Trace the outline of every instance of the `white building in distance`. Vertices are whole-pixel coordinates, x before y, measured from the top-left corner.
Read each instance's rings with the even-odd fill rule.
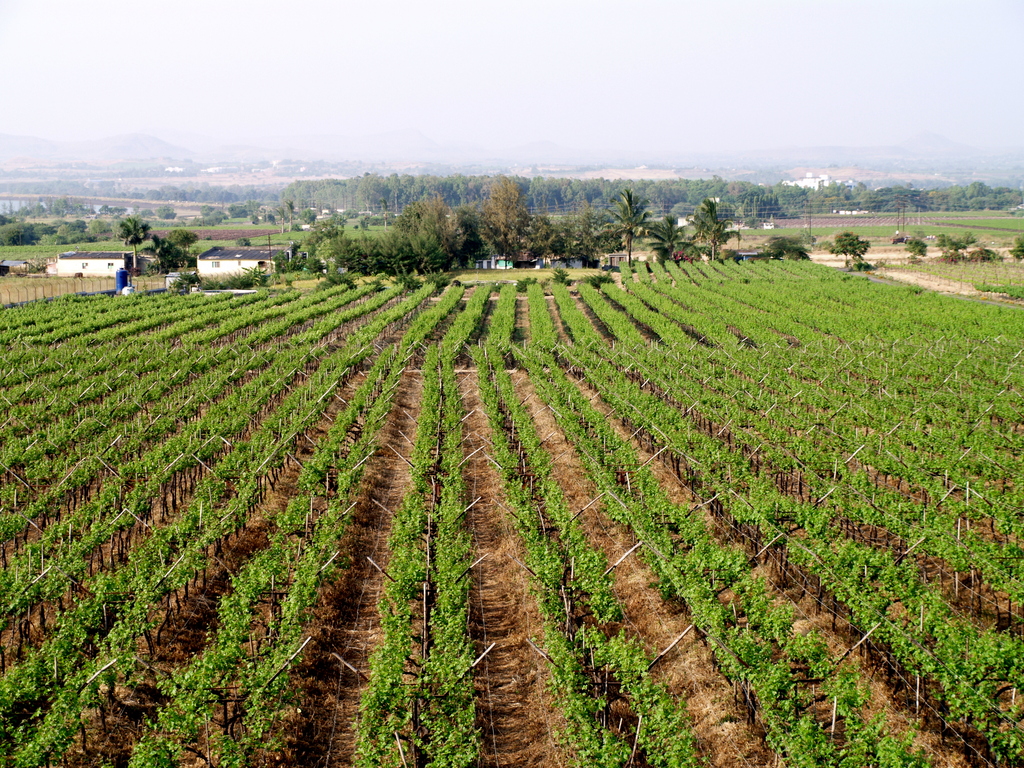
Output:
[[[131,270],[133,252],[106,252],[72,251],[59,254],[55,262],[48,265],[47,272],[65,277],[96,277],[101,276],[113,278],[117,270],[122,268]],[[140,256],[139,260],[141,269],[145,269],[146,259]]]
[[[221,277],[242,272],[255,267],[266,273],[274,272],[274,258],[288,252],[288,247],[247,246],[227,247],[213,247],[197,257],[197,271],[201,277]]]

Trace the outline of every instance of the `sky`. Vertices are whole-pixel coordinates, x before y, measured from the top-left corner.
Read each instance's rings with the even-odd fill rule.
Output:
[[[713,152],[828,145],[870,146],[900,143],[925,131],[977,148],[1024,147],[1024,0],[636,0],[626,3],[607,0],[389,0],[385,3],[320,0],[291,4],[275,0],[47,0],[0,0],[0,71],[3,75],[0,133],[77,141],[140,131],[162,137],[195,134],[230,142],[251,142],[269,136],[335,135],[356,137],[415,131],[437,143],[503,149],[542,141],[587,151]]]

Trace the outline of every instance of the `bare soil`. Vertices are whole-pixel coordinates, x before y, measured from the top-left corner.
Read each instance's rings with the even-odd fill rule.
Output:
[[[369,561],[369,557],[386,571],[391,518],[411,484],[408,465],[419,408],[422,383],[419,372],[406,371],[398,390],[394,407],[381,434],[381,447],[367,465],[359,498],[339,550],[349,554],[348,568],[323,589],[306,632],[314,639],[302,660],[292,673],[292,682],[297,694],[297,711],[282,728],[286,746],[277,756],[277,764],[301,766],[349,766],[353,763],[359,707],[369,668],[369,656],[382,639],[377,608],[383,589],[383,574]]]
[[[937,713],[922,696],[920,707],[916,700],[911,703],[910,688],[917,682],[897,679],[895,685],[887,667],[868,654],[870,643],[863,646],[862,657],[849,657],[845,663],[859,665],[870,692],[870,698],[865,710],[865,718],[883,714],[892,733],[904,735],[912,733],[914,745],[923,749],[935,765],[944,768],[965,768],[972,763],[965,758],[960,740],[943,738]],[[798,618],[794,625],[794,631],[804,632],[815,630],[826,640],[832,658],[839,658],[862,637],[862,632],[845,621],[836,622],[817,595],[788,580],[783,580],[768,567],[762,566],[754,570],[754,574],[764,577],[779,603],[793,604]],[[666,464],[656,461],[649,465],[664,490],[675,503],[690,503],[694,500]],[[653,455],[617,417],[612,409],[596,398],[593,405],[603,412],[620,437],[631,440],[641,461],[648,461]],[[706,524],[721,537],[733,542],[736,538],[704,508]],[[821,723],[827,721],[830,715],[824,701],[820,702],[815,713]],[[622,552],[627,550],[626,542],[631,540],[630,533],[624,532],[628,538],[619,545]],[[580,382],[580,390],[592,397],[593,392]],[[654,615],[664,618],[666,609],[662,607]],[[628,572],[616,576],[616,585]]]
[[[655,674],[676,696],[685,701],[700,751],[710,766],[775,766],[777,757],[765,744],[763,731],[748,723],[745,710],[736,702],[731,685],[716,669],[710,649],[691,632],[655,666]],[[614,588],[625,616],[624,627],[629,635],[641,641],[650,655],[654,656],[668,647],[691,624],[683,606],[665,601],[656,587],[657,578],[635,553],[623,561],[614,571]],[[592,501],[599,491],[588,479],[578,455],[524,374],[516,377],[517,392],[528,408],[540,434],[546,436],[545,445],[559,470],[557,479],[570,507],[581,509]],[[592,544],[604,552],[610,564],[615,562],[636,543],[635,537],[624,527],[608,519],[597,504],[585,510],[580,519]]]
[[[466,461],[465,469],[470,501],[475,501],[465,519],[473,535],[474,558],[487,557],[474,568],[470,595],[470,633],[481,653],[494,642],[495,646],[474,671],[477,703],[477,724],[483,734],[480,768],[565,766],[565,758],[554,734],[561,729],[561,718],[547,691],[549,677],[544,660],[532,650],[527,640],[543,636],[543,625],[524,570],[515,562],[527,559],[515,530],[502,509],[500,481],[486,453],[490,444],[490,426],[479,397],[476,372],[462,375],[461,386],[464,405],[469,415],[464,422]]]

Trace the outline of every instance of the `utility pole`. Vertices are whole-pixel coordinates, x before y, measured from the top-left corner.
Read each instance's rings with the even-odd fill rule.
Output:
[[[897,222],[898,232],[902,235],[904,232],[906,222],[905,213],[907,206],[907,197],[902,194],[895,196],[895,203],[897,211]]]

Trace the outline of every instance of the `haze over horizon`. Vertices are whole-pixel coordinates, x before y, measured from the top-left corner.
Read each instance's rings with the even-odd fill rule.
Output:
[[[1016,0],[906,0],[897,5],[876,0],[855,4],[806,0],[725,0],[712,4],[643,0],[626,7],[606,0],[527,0],[511,5],[450,0],[439,6],[395,0],[385,9],[315,0],[291,10],[277,3],[185,0],[160,8],[117,0],[40,4],[22,0],[0,0],[0,65],[7,74],[0,133],[76,142],[129,133],[254,145],[293,138],[419,134],[438,145],[488,150],[549,143],[587,154],[680,155],[807,146],[894,146],[925,132],[983,150],[1024,146],[1024,104],[1010,92],[1023,63],[1019,43],[1024,27],[1024,4]]]

